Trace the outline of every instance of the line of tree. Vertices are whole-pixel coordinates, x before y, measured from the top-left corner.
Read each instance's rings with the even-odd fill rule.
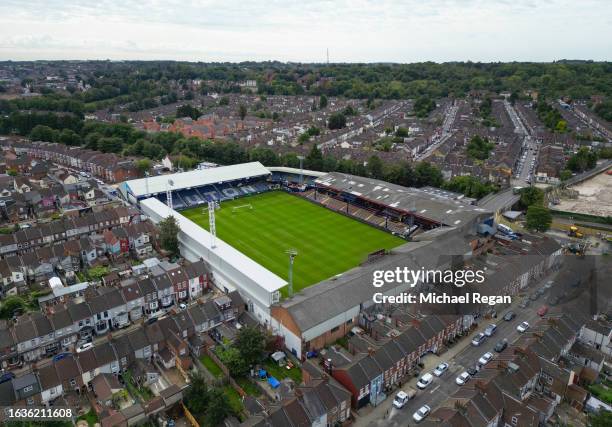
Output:
[[[186,138],[177,133],[165,132],[150,134],[123,123],[107,123],[81,120],[77,117],[72,115],[48,113],[13,113],[7,118],[0,117],[0,134],[16,133],[37,140],[62,143],[106,152],[121,153],[125,155],[140,156],[157,161],[169,153],[178,156],[181,167],[188,169],[194,167],[199,161],[208,161],[224,165],[228,165],[252,161],[258,161],[267,166],[276,166],[299,167],[300,163],[297,153],[287,153],[280,155],[268,148],[257,147],[248,150],[236,143],[230,142],[219,142],[192,137]],[[335,171],[362,176],[368,176],[405,186],[441,186],[444,181],[440,169],[424,161],[413,166],[407,162],[386,165],[376,156],[372,156],[366,163],[349,159],[337,159],[330,155],[323,155],[314,143],[304,162],[304,168],[327,172]],[[481,186],[470,185],[465,187],[457,184],[453,188],[466,188],[469,196],[473,197],[493,187],[486,183]],[[321,131],[314,127],[307,130],[307,134],[314,136]],[[151,162],[138,163],[143,173]],[[395,134],[402,135],[406,133],[399,128]]]

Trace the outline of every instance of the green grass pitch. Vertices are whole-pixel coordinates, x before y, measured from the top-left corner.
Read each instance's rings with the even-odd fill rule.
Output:
[[[389,250],[406,242],[402,239],[314,204],[297,196],[277,191],[222,202],[220,209],[216,211],[216,228],[218,237],[255,261],[284,279],[288,280],[288,256],[285,250],[296,249],[298,253],[294,263],[294,292],[348,270],[364,261],[369,253],[384,248]],[[209,226],[206,206],[180,212],[186,217],[208,230]],[[250,204],[252,209],[245,207],[237,209],[231,208]],[[288,289],[284,288],[281,293],[286,296]]]

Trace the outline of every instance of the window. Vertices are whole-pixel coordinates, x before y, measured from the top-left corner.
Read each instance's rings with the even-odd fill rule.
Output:
[[[70,382],[69,380],[71,386],[74,387],[78,386],[77,385],[76,381],[73,377],[71,380],[70,378]]]
[[[515,425],[515,427],[518,423],[518,418],[514,416],[512,416],[511,421],[512,425]]]
[[[331,333],[334,333],[338,331],[339,330],[339,326],[337,326],[331,329]]]
[[[29,386],[24,387],[22,391],[24,392],[22,393],[26,393],[29,392],[33,390],[33,385],[29,385]]]
[[[31,396],[30,398],[28,398],[26,402],[27,402],[27,405],[32,405],[34,404],[34,400]]]

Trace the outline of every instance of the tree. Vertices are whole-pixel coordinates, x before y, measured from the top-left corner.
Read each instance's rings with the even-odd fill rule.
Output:
[[[198,109],[188,104],[186,104],[178,107],[176,113],[176,117],[178,118],[185,117],[189,117],[193,119],[193,120],[197,120],[199,116],[200,118],[201,113]]]
[[[313,144],[311,150],[305,159],[305,165],[307,169],[322,171],[323,163],[323,157],[322,153],[319,149],[316,144]]]
[[[523,208],[527,208],[533,205],[542,205],[544,201],[544,192],[540,189],[536,187],[527,187],[520,190],[520,203]]]
[[[165,219],[159,222],[160,238],[160,243],[162,248],[167,251],[171,253],[172,256],[179,256],[179,247],[178,234],[180,229],[176,220],[174,216],[170,216]]]
[[[4,319],[8,319],[12,317],[16,312],[24,312],[26,308],[26,302],[20,297],[15,295],[6,297],[0,306],[0,318]]]
[[[384,166],[382,160],[378,156],[374,155],[368,159],[367,165],[367,169],[370,176],[377,179],[381,179],[383,176],[383,170]]]
[[[434,100],[426,96],[422,96],[417,98],[414,104],[413,109],[417,117],[423,118],[428,116],[430,112],[436,108],[436,104]]]
[[[220,106],[225,106],[229,105],[229,98],[227,96],[223,96],[225,97],[220,98],[219,103]]]
[[[39,141],[54,142],[57,137],[57,131],[48,126],[42,125],[36,125],[32,130],[30,134],[30,139],[35,141]]]
[[[528,207],[526,215],[526,226],[528,229],[543,232],[547,231],[552,223],[552,215],[549,209],[543,206],[536,204],[534,204]]]
[[[589,414],[589,425],[592,427],[608,427],[612,425],[612,412],[604,410],[605,409],[601,409],[597,412]]]
[[[326,96],[322,94],[319,100],[319,108],[321,109],[326,108],[328,104],[328,100]]]
[[[208,403],[204,419],[199,421],[203,421],[203,425],[209,427],[216,427],[222,423],[224,419],[233,413],[228,399],[222,390],[216,388],[209,391]]]
[[[398,127],[396,131],[395,132],[395,136],[401,138],[405,138],[409,136],[409,133],[407,129],[403,127]]]
[[[224,419],[233,413],[229,400],[221,388],[213,387],[209,387],[200,373],[190,374],[190,386],[187,390],[184,402],[189,410],[198,420],[201,425],[209,427],[215,427],[221,424]]]
[[[266,344],[266,336],[259,328],[253,327],[244,327],[238,332],[234,345],[247,365],[251,366],[261,361]]]
[[[247,114],[247,108],[244,104],[240,104],[238,110],[238,111],[241,121],[245,121],[244,120]]]
[[[471,139],[467,146],[466,150],[469,157],[473,159],[480,160],[486,160],[489,156],[491,151],[494,147],[493,143],[489,142],[488,138],[483,138],[478,135],[474,135]]]
[[[141,159],[136,162],[136,166],[142,176],[143,174],[151,169],[151,161],[148,159]]]
[[[430,186],[439,187],[443,182],[443,177],[440,169],[433,165],[428,162],[419,162],[415,168],[415,185],[418,187],[426,186]]]
[[[559,176],[561,181],[565,181],[572,177],[572,171],[567,169],[565,169],[560,172],[560,176]]]
[[[571,157],[566,164],[566,168],[578,173],[583,172],[587,170],[593,169],[596,165],[597,161],[597,154],[586,147],[581,147],[576,154]]]
[[[337,112],[330,115],[328,121],[328,127],[330,130],[341,129],[345,127],[346,125],[346,118],[344,114],[340,112]]]
[[[240,376],[244,375],[249,372],[251,366],[242,356],[239,350],[234,346],[227,346],[227,347],[217,351],[218,354],[224,365],[229,369],[230,373],[234,376]]]

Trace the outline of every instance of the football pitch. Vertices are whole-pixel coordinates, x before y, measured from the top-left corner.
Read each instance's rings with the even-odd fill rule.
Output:
[[[217,236],[230,245],[284,279],[288,279],[288,257],[287,250],[294,249],[298,251],[293,270],[294,292],[348,270],[364,261],[369,253],[382,249],[391,249],[406,242],[402,239],[314,204],[297,196],[277,191],[223,202],[215,214]],[[185,216],[204,228],[209,229],[207,208],[204,206],[180,212]],[[282,292],[286,297],[288,289],[284,288]]]

